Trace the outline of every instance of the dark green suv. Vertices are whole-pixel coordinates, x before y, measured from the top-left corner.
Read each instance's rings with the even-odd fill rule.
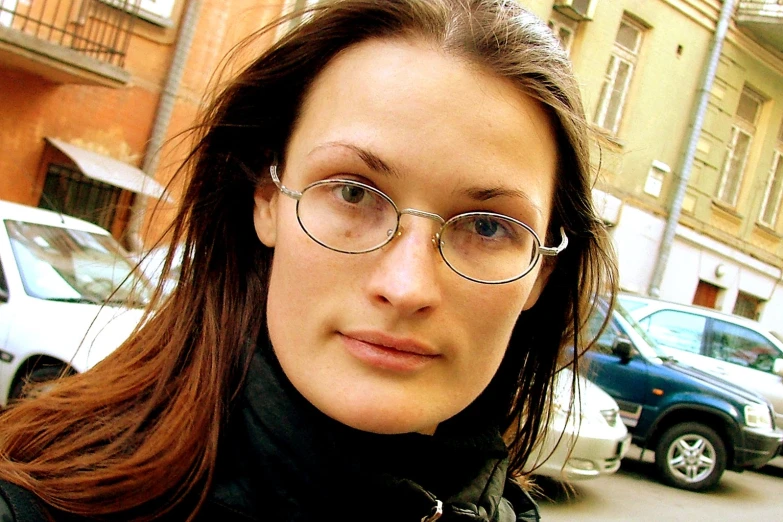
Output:
[[[783,441],[783,432],[775,429],[771,406],[763,397],[717,377],[677,362],[660,351],[633,319],[618,305],[613,312],[608,327],[599,338],[595,347],[586,353],[587,377],[608,392],[618,402],[621,416],[637,446],[655,451],[655,461],[663,481],[675,487],[696,491],[708,489],[717,483],[726,469],[738,471],[760,467],[776,456]],[[597,331],[605,316],[606,310],[591,317],[590,330]]]

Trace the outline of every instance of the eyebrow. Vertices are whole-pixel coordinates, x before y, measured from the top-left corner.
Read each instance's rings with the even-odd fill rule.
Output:
[[[502,187],[491,187],[487,188],[467,188],[458,192],[468,197],[477,201],[487,201],[496,198],[508,197],[521,199],[527,202],[534,211],[543,217],[543,210],[532,200],[528,194],[521,190]]]
[[[376,154],[369,150],[353,144],[342,142],[330,142],[317,146],[314,150],[332,147],[337,147],[346,148],[352,151],[365,163],[367,167],[375,171],[389,175],[396,178],[400,177],[400,172],[384,161]]]
[[[487,201],[492,199],[505,197],[522,199],[527,202],[536,213],[543,217],[543,210],[532,200],[528,194],[521,190],[499,187],[475,188],[468,188],[455,192],[464,196],[477,201]],[[316,147],[313,151],[325,148],[336,147],[345,148],[352,151],[372,170],[386,174],[396,178],[401,177],[400,172],[380,158],[378,155],[367,149],[350,143],[336,141],[325,143]]]

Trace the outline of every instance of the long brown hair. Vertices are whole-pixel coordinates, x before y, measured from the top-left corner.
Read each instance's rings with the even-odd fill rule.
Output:
[[[71,513],[110,519],[150,520],[188,499],[188,513],[194,513],[207,494],[216,459],[220,434],[241,385],[248,354],[266,341],[266,287],[273,251],[259,242],[253,228],[253,195],[258,185],[270,182],[267,169],[275,156],[284,161],[284,153],[302,101],[315,77],[339,51],[369,38],[423,38],[440,46],[445,52],[468,59],[490,73],[508,79],[542,104],[550,114],[558,137],[559,164],[550,243],[560,240],[556,230],[564,226],[571,243],[557,259],[547,286],[535,306],[520,315],[501,368],[484,393],[460,417],[495,423],[509,435],[513,471],[520,471],[547,422],[554,375],[561,365],[565,346],[579,346],[578,333],[597,293],[615,289],[615,270],[604,227],[592,208],[588,134],[577,86],[566,57],[545,25],[512,0],[346,0],[315,7],[311,18],[291,31],[241,72],[216,98],[197,128],[197,144],[180,171],[189,177],[178,214],[171,227],[172,242],[185,248],[179,283],[169,299],[156,299],[154,311],[121,347],[87,373],[63,379],[48,393],[15,406],[0,417],[0,476],[32,491],[53,508]]]

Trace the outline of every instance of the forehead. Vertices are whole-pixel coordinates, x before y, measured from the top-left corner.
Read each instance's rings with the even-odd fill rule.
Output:
[[[484,183],[491,187],[501,183],[510,190],[524,190],[533,201],[547,212],[550,208],[557,164],[556,140],[550,119],[540,103],[521,92],[511,81],[497,76],[463,59],[445,53],[432,44],[419,40],[381,39],[366,41],[347,48],[333,59],[315,80],[306,97],[286,157],[295,162],[320,154],[328,143],[348,143],[371,150],[401,173],[450,173],[449,184],[456,190],[466,184]]]

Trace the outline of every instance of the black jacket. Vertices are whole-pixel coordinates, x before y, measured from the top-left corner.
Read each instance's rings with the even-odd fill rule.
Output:
[[[497,429],[461,423],[458,419],[443,424],[433,437],[417,434],[377,435],[351,429],[323,415],[301,396],[286,379],[269,349],[266,356],[259,352],[253,358],[244,392],[223,431],[213,484],[206,503],[199,512],[197,521],[278,522],[305,522],[325,520],[391,522],[534,522],[539,520],[538,508],[528,494],[506,477],[507,451]],[[0,481],[0,522],[38,522],[29,508],[42,509],[33,495]],[[185,520],[185,512],[178,512],[165,517],[167,521]],[[56,520],[76,520],[71,517],[54,515]]]

